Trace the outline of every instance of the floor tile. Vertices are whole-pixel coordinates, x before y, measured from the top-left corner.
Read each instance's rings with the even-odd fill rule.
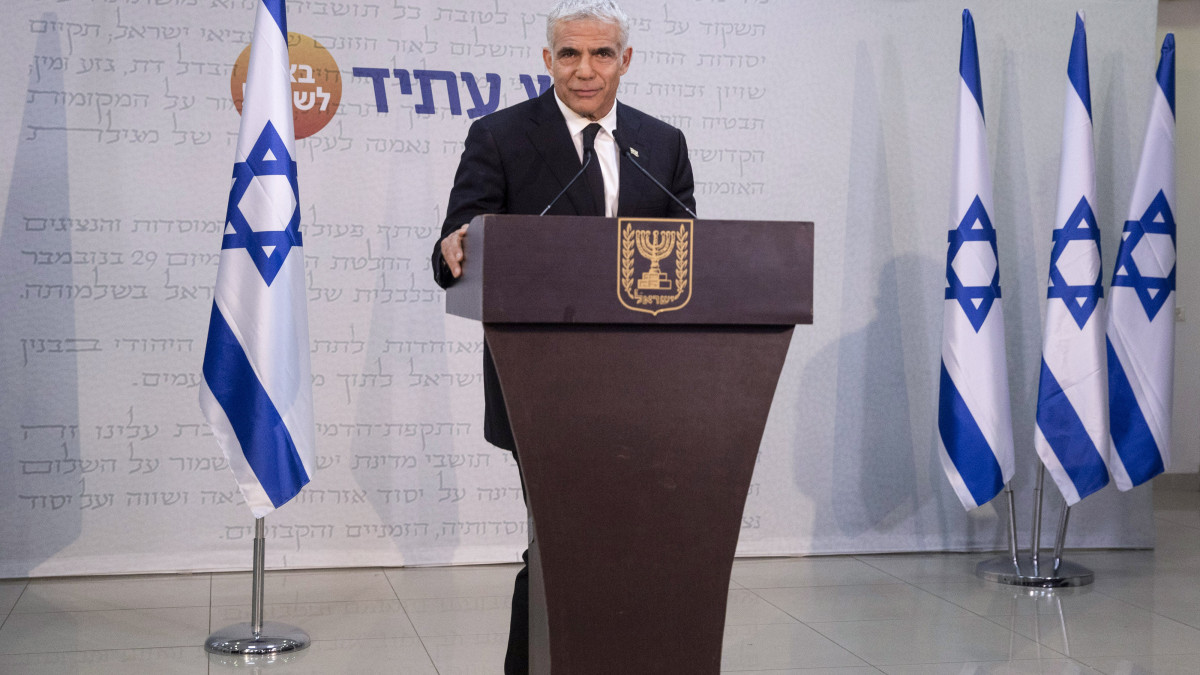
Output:
[[[996,557],[994,553],[981,554],[945,553],[919,553],[917,554],[893,554],[869,556],[860,556],[856,558],[878,570],[906,582],[918,584],[936,582],[964,582],[976,578],[975,569],[980,561]]]
[[[729,592],[726,616],[726,625],[744,625],[786,623],[796,623],[796,619],[752,592],[744,589],[734,589]]]
[[[9,675],[206,675],[209,671],[207,655],[201,645],[185,647],[137,649],[119,649],[99,651],[82,651],[32,654],[0,655],[0,674]]]
[[[508,632],[511,614],[511,597],[481,597],[477,598],[419,598],[402,600],[403,605],[419,636],[454,636]]]
[[[724,637],[721,668],[723,672],[814,668],[861,667],[868,665],[860,658],[803,624],[774,624],[770,625],[726,626]]]
[[[28,582],[24,580],[15,580],[11,581],[0,581],[0,624],[17,602],[26,587]]]
[[[1115,577],[1149,577],[1164,571],[1193,571],[1200,567],[1200,530],[1155,518],[1157,532],[1156,543],[1154,550],[1094,551],[1067,551],[1067,559],[1092,569],[1096,574],[1097,580]]]
[[[13,613],[88,611],[180,607],[208,607],[210,600],[210,579],[208,574],[196,575],[170,575],[74,578],[64,579],[32,580],[13,609]]]
[[[736,673],[740,675],[880,675],[883,671],[868,664],[861,667],[842,668],[789,668],[785,670],[721,670],[721,673]]]
[[[952,617],[958,615],[971,615],[968,611],[931,593],[907,584],[885,584],[887,585],[833,586],[794,588],[758,589],[754,592],[775,607],[806,623],[840,621],[904,618],[918,616],[923,617]]]
[[[1200,528],[1200,490],[1155,490],[1153,495],[1154,513],[1156,519],[1161,519],[1195,528]]]
[[[0,654],[196,646],[203,644],[209,633],[209,609],[205,607],[46,613],[12,614],[0,630]]]
[[[268,604],[264,606],[264,617],[266,621],[277,621],[295,626],[303,630],[315,641],[417,637],[416,633],[399,600],[281,604]],[[250,606],[214,606],[211,621],[214,630],[230,625],[250,620]]]
[[[1099,592],[1094,584],[1075,588],[1048,590],[1010,586],[977,579],[967,582],[919,584],[920,588],[981,616],[1003,616],[1040,614],[1053,615],[1062,612],[1118,612],[1130,608],[1128,604]]]
[[[501,673],[507,647],[507,630],[502,634],[492,634],[424,637],[422,641],[437,670],[439,675],[497,675]]]
[[[1044,660],[1019,660],[1015,661],[954,663],[884,666],[880,669],[888,675],[1100,675],[1099,672],[1077,661],[1066,659],[1046,659]]]
[[[1194,675],[1198,672],[1197,659],[1194,655],[1158,655],[1156,656],[1132,656],[1087,658],[1079,659],[1104,675]]]
[[[392,600],[397,599],[384,573],[376,568],[357,569],[285,572],[281,571],[267,571],[265,578],[264,598],[266,604],[282,604]],[[217,606],[249,604],[251,597],[251,575],[247,573],[212,574],[212,606]]]
[[[1062,654],[1049,649],[981,617],[964,616],[933,619],[918,616],[909,618],[877,621],[852,621],[811,624],[814,629],[873,665],[927,664],[931,663],[1020,660],[1042,658],[1063,658]]]
[[[1170,509],[1156,509],[1154,513],[1156,520],[1163,521],[1195,529],[1200,529],[1200,514],[1195,511]]]
[[[897,579],[853,558],[841,556],[836,557],[745,560],[735,561],[732,574],[732,580],[742,587],[751,589],[765,588],[896,583]]]
[[[1098,581],[1089,587],[1053,591],[1031,591],[982,582],[974,576],[975,563],[996,554],[897,554],[873,556],[736,560],[727,611],[723,672],[768,675],[1199,675],[1200,666],[1200,493],[1174,494],[1156,491],[1157,549],[1068,551],[1068,559],[1094,569]],[[499,674],[506,647],[512,583],[518,565],[273,572],[267,573],[267,619],[301,626],[315,639],[312,647],[280,664],[286,673],[401,672],[428,675]],[[247,671],[201,650],[209,629],[248,620],[249,573],[228,574],[0,581],[0,675],[53,673],[190,674]]]
[[[1152,576],[1159,566],[1170,567],[1170,560],[1153,550],[1090,550],[1086,551],[1067,551],[1064,558],[1087,568],[1094,572],[1097,581],[1117,577],[1125,578],[1129,577]]]
[[[1065,655],[1077,658],[1111,656],[1130,654],[1200,654],[1200,630],[1167,618],[1133,607],[1115,613],[1067,613],[1063,618],[1042,616],[996,617],[993,620],[1024,636],[1037,639],[1040,643]]]
[[[1098,578],[1095,586],[1102,594],[1200,629],[1200,585],[1195,571],[1163,571],[1151,576]]]
[[[502,565],[438,567],[389,568],[384,571],[399,599],[426,598],[476,597],[507,595],[511,597],[515,577],[521,565],[506,564]]]
[[[289,657],[287,661],[264,665],[260,671],[265,673],[279,672],[285,675],[332,675],[368,673],[402,673],[406,675],[439,675],[419,639],[413,638],[393,638],[387,639],[333,640],[314,640],[310,647]],[[210,655],[210,675],[244,673],[248,671],[239,658]]]

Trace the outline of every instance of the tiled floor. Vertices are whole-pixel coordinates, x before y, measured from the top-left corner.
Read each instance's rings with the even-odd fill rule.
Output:
[[[1155,497],[1159,544],[1155,551],[1089,551],[1069,553],[1070,559],[1094,569],[1097,581],[1092,586],[1053,593],[1029,593],[976,580],[974,563],[991,555],[935,554],[744,560],[735,563],[725,637],[723,671],[780,675],[967,675],[1200,674],[1200,492],[1158,490]],[[284,673],[400,673],[416,675],[499,674],[505,646],[513,565],[483,567],[382,569],[268,573],[266,618],[303,627],[314,640],[312,647],[284,662],[252,666],[205,655],[201,645],[211,630],[248,619],[249,574],[233,574],[0,581],[0,674],[187,674],[266,671]]]

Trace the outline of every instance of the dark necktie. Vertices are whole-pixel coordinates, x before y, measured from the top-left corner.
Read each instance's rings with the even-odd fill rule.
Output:
[[[595,152],[595,137],[602,127],[597,123],[593,123],[585,127],[582,133],[583,146],[585,159],[590,152],[592,156],[591,161],[585,172],[585,178],[588,184],[594,206],[594,210],[588,215],[605,216],[605,197],[604,180],[599,160]]]

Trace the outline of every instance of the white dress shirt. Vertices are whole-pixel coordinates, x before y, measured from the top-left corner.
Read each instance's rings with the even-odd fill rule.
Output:
[[[597,133],[595,140],[596,159],[598,160],[604,179],[605,203],[605,217],[616,217],[619,200],[619,153],[613,133],[616,128],[616,108],[619,103],[615,102],[607,115],[595,121],[601,125],[601,131]],[[578,156],[582,163],[583,157],[583,146],[582,131],[593,121],[576,113],[563,103],[555,91],[555,99],[564,117]]]

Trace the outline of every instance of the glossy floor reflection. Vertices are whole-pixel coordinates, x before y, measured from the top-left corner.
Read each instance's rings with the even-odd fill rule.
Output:
[[[1085,675],[1196,675],[1200,667],[1200,492],[1158,489],[1154,500],[1159,544],[1155,551],[1071,551],[1068,558],[1095,570],[1097,583],[1081,589],[1032,593],[979,581],[972,575],[976,562],[993,555],[927,554],[744,560],[735,563],[724,647],[723,671],[780,675]],[[249,619],[249,574],[225,574],[0,581],[0,674],[183,674],[251,672],[306,673],[401,673],[417,675],[498,675],[505,647],[513,566],[338,570],[268,573],[266,618],[303,627],[313,639],[313,647],[290,658],[256,666],[206,655],[201,646],[211,630]]]

